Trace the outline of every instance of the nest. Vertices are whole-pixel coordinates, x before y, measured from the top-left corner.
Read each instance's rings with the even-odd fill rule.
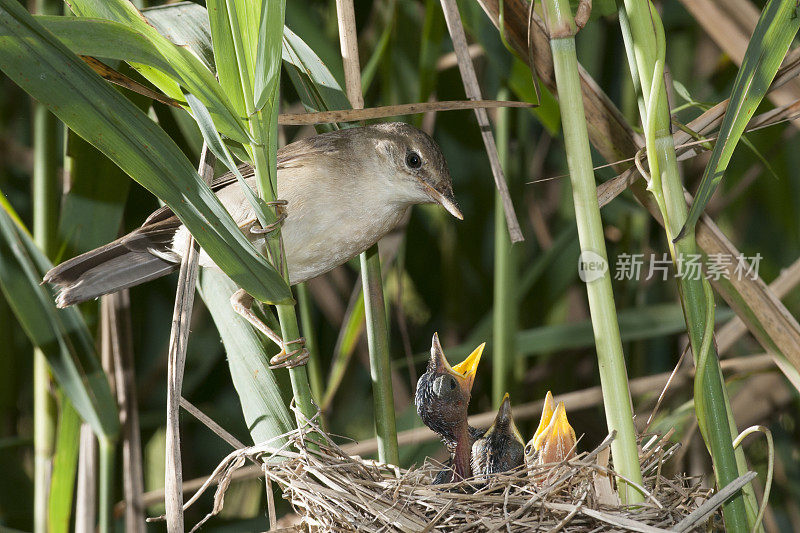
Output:
[[[493,476],[486,485],[467,481],[433,486],[432,480],[443,465],[428,461],[418,468],[406,469],[348,455],[312,422],[286,435],[289,441],[279,448],[267,443],[234,451],[218,467],[204,486],[186,505],[191,503],[215,481],[219,482],[213,510],[195,529],[222,509],[225,493],[235,471],[252,459],[260,464],[267,480],[278,484],[300,518],[299,530],[348,531],[436,531],[459,532],[486,531],[558,531],[571,532],[630,531],[648,532],[693,530],[716,518],[723,501],[751,479],[754,474],[745,475],[718,494],[700,487],[700,479],[681,476],[666,478],[661,473],[663,465],[680,446],[669,441],[667,436],[649,436],[640,440],[640,460],[644,481],[639,488],[646,496],[645,502],[634,507],[621,505],[612,486],[622,478],[607,464],[613,434],[591,452],[580,454],[562,463],[521,468],[513,472]]]

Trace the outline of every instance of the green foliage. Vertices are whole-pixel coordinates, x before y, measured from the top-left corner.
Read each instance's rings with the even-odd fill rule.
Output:
[[[275,348],[265,343],[270,342],[257,332],[232,309],[228,302],[232,293],[236,291],[236,285],[223,275],[212,271],[203,271],[199,284],[203,299],[207,307],[214,310],[212,316],[227,353],[231,354],[228,359],[232,381],[241,399],[242,410],[247,427],[254,443],[266,442],[293,429],[293,418],[287,408],[291,399],[291,390],[285,373],[270,370],[264,354]]]
[[[48,519],[49,530],[55,533],[69,533],[72,510],[73,497],[75,490],[76,475],[80,436],[81,419],[78,413],[72,406],[67,399],[62,397],[60,404],[60,413],[56,438],[55,453],[53,460],[53,467],[49,498]]]
[[[0,287],[19,322],[34,345],[43,352],[57,381],[83,420],[91,425],[96,434],[111,437],[117,434],[119,426],[116,404],[111,394],[107,380],[97,358],[91,336],[78,310],[74,308],[56,309],[52,292],[41,285],[41,278],[51,265],[40,250],[35,246],[28,233],[12,219],[9,206],[4,205],[0,212]]]
[[[747,124],[750,120],[764,97],[800,26],[797,2],[790,0],[770,0],[763,10],[749,43],[743,62],[735,80],[728,107],[715,145],[696,194],[687,219],[676,240],[681,239],[687,231],[691,231],[707,205],[722,178]]]

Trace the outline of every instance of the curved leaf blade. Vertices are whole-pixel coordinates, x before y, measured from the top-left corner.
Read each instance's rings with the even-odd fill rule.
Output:
[[[256,56],[254,87],[254,105],[257,110],[262,109],[270,100],[274,100],[277,95],[276,91],[280,77],[280,61],[277,56],[281,53],[285,2],[268,1],[263,3],[260,23]]]
[[[770,0],[762,12],[748,47],[741,67],[736,78],[729,105],[721,126],[719,135],[704,173],[686,222],[676,238],[675,242],[681,239],[688,231],[692,230],[723,177],[735,149],[746,127],[766,93],[790,45],[800,26],[800,16],[797,11],[796,0]]]
[[[89,67],[35,21],[29,13],[13,0],[0,0],[0,69],[25,90],[44,104],[75,132],[102,151],[128,174],[170,206],[220,268],[243,288],[259,300],[271,303],[291,302],[291,292],[283,279],[243,235],[229,214],[173,141],[143,113],[95,74]]]
[[[248,142],[249,138],[243,114],[237,111],[211,71],[198,56],[189,49],[175,44],[159,33],[135,7],[129,0],[72,0],[69,5],[73,12],[80,17],[90,17],[108,20],[121,24],[142,34],[153,48],[173,69],[179,77],[164,76],[161,72],[155,72],[147,65],[131,64],[168,96],[179,100],[182,94],[178,85],[200,98],[210,110],[223,134],[239,142]]]
[[[254,443],[264,442],[284,434],[294,428],[294,417],[288,408],[293,394],[287,373],[270,369],[268,362],[270,350],[274,350],[274,345],[232,309],[229,303],[230,293],[236,288],[227,278],[216,272],[206,269],[200,273],[198,284],[200,294],[209,310],[224,344],[233,383],[240,400],[243,414]],[[279,447],[285,438],[273,444]]]
[[[96,434],[112,438],[118,433],[119,423],[115,400],[111,393],[107,379],[99,363],[91,336],[77,308],[57,309],[52,295],[48,288],[40,285],[43,273],[52,266],[42,252],[36,247],[28,233],[20,228],[5,205],[0,208],[0,287],[23,329],[33,344],[42,350],[56,379],[82,418],[90,425]]]
[[[204,139],[212,153],[234,174],[248,201],[255,209],[260,222],[263,227],[275,220],[266,221],[266,213],[271,212],[263,199],[257,196],[245,180],[228,148],[223,141],[214,125],[212,117],[201,101],[190,94],[185,94],[186,99],[191,108]]]

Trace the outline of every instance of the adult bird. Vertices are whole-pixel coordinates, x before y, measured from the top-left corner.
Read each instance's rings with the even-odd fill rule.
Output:
[[[576,435],[574,430],[568,421],[565,407],[562,401],[556,407],[552,395],[549,390],[546,395],[539,425],[532,438],[526,446],[526,461],[528,465],[533,466],[556,463],[569,459],[575,455]]]
[[[458,219],[463,219],[454,199],[450,175],[443,154],[435,141],[422,131],[403,123],[383,123],[357,128],[344,129],[307,138],[281,148],[277,154],[277,197],[283,205],[281,233],[286,256],[290,284],[296,284],[323,274],[346,262],[371,246],[395,227],[413,204],[438,203]],[[63,307],[89,300],[166,275],[178,269],[182,257],[188,249],[189,232],[168,206],[151,214],[140,228],[113,242],[64,262],[49,271],[43,280],[58,286],[57,306]],[[259,248],[264,245],[266,237],[242,188],[232,173],[226,173],[210,185],[224,206],[251,242]],[[251,312],[252,297],[240,289],[231,299],[234,309],[283,348],[294,341],[284,342]],[[244,164],[241,169],[249,186],[255,187],[254,169]],[[198,263],[203,267],[217,267],[205,251],[201,251]]]
[[[467,412],[476,370],[486,343],[481,344],[462,363],[452,366],[448,363],[438,338],[438,334],[434,333],[432,341],[431,354],[426,371],[418,380],[415,398],[415,403],[418,415],[429,428],[440,435],[452,455],[452,479],[440,481],[456,481],[471,477],[471,447],[475,437],[467,421]]]
[[[504,397],[493,424],[484,435],[473,443],[471,464],[473,476],[480,482],[487,482],[490,475],[509,471],[520,466],[525,463],[524,441],[513,420],[509,395],[507,392]]]

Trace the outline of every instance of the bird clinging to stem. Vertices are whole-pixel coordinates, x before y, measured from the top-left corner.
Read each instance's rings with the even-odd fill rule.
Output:
[[[413,204],[438,203],[459,220],[463,218],[454,200],[451,179],[445,159],[437,143],[425,133],[409,125],[397,122],[345,129],[310,137],[282,147],[277,154],[277,204],[283,204],[281,232],[287,262],[289,282],[295,284],[316,277],[348,261],[371,246],[395,227]],[[189,232],[168,206],[153,213],[142,226],[120,239],[61,263],[46,274],[44,281],[58,286],[57,306],[62,307],[86,301],[158,278],[178,269],[182,257],[188,250]],[[224,206],[251,242],[258,248],[264,245],[268,228],[261,228],[254,211],[233,173],[226,173],[210,185]],[[298,341],[285,342],[264,324],[251,310],[253,297],[240,289],[230,298],[235,310],[279,345],[284,353],[287,345]],[[240,169],[250,187],[255,187],[254,169],[243,164]],[[201,250],[199,266],[217,268],[209,255]]]
[[[452,367],[446,359],[437,334],[433,334],[431,354],[426,371],[418,380],[415,401],[417,412],[424,423],[435,432],[439,434],[453,454],[453,471],[452,480],[455,481],[471,477],[471,449],[474,438],[467,421],[467,411],[476,372],[485,344],[480,344],[464,361]]]

